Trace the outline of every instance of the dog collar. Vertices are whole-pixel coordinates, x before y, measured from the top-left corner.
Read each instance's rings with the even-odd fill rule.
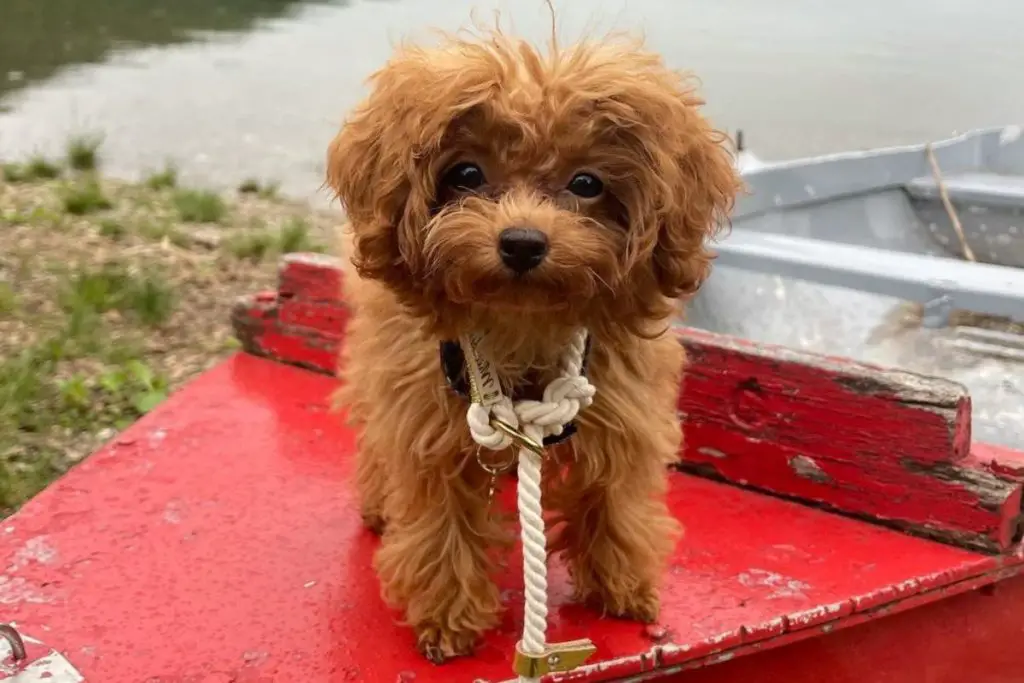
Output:
[[[439,353],[440,365],[446,381],[450,389],[457,395],[468,402],[470,400],[469,383],[466,373],[465,355],[459,342],[452,340],[444,340],[439,343]],[[544,437],[543,446],[553,446],[568,440],[578,430],[574,420],[565,425],[560,434]],[[589,357],[590,345],[590,337],[588,336],[584,352],[581,374],[585,376]]]

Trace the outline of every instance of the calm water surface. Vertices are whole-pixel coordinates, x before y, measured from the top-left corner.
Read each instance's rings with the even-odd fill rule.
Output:
[[[323,151],[343,113],[363,94],[363,79],[386,59],[395,41],[433,26],[452,29],[465,25],[474,7],[484,16],[497,7],[522,35],[542,41],[548,32],[548,17],[540,0],[362,0],[316,3],[257,0],[0,0],[0,158],[57,151],[70,133],[104,131],[108,171],[131,178],[173,159],[188,180],[229,187],[250,176],[279,180],[288,193],[321,201]],[[1024,122],[1024,2],[993,0],[977,4],[963,0],[772,0],[558,0],[563,41],[588,29],[638,30],[674,66],[696,70],[703,80],[709,113],[721,127],[745,129],[748,145],[763,157],[780,158],[879,145],[915,142],[978,126]]]

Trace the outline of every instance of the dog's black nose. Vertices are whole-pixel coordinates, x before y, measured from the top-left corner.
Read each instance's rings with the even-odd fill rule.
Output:
[[[505,265],[518,274],[523,274],[539,265],[547,254],[548,248],[548,241],[546,235],[541,231],[534,228],[524,227],[511,227],[503,230],[499,235],[499,253]]]

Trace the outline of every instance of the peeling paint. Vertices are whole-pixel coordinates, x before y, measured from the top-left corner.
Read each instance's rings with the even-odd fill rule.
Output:
[[[818,606],[813,608],[789,615],[787,620],[791,628],[795,627],[799,629],[805,628],[811,625],[838,618],[848,612],[852,612],[852,605],[847,601],[842,601]]]
[[[720,450],[709,447],[701,447],[696,450],[701,454],[717,459],[724,459],[728,457],[727,454]]]
[[[178,500],[173,500],[168,502],[162,514],[162,518],[166,523],[174,525],[180,524],[182,521],[182,504]]]
[[[51,544],[46,536],[37,536],[30,539],[19,549],[14,554],[11,564],[6,571],[12,574],[17,572],[26,567],[33,562],[46,565],[52,565],[58,560],[58,550]]]
[[[166,430],[159,428],[151,431],[148,435],[148,443],[151,449],[158,449],[167,436]]]
[[[766,570],[760,569],[751,569],[739,574],[737,578],[742,585],[749,587],[761,587],[771,589],[766,599],[775,599],[793,597],[807,599],[806,591],[812,589],[811,585],[799,580]]]
[[[797,475],[801,477],[817,483],[832,483],[832,479],[812,458],[802,455],[793,456],[789,461],[789,465]]]

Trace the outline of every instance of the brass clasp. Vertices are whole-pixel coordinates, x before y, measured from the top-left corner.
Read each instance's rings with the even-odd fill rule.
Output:
[[[522,432],[500,419],[493,417],[490,422],[491,426],[503,432],[521,447],[531,451],[540,457],[544,457],[544,446]]]
[[[524,653],[521,649],[521,645],[517,643],[513,666],[515,672],[518,676],[528,678],[539,678],[550,673],[558,673],[570,671],[585,663],[596,651],[596,647],[590,639],[581,639],[562,643],[548,644],[544,652],[538,655]]]

